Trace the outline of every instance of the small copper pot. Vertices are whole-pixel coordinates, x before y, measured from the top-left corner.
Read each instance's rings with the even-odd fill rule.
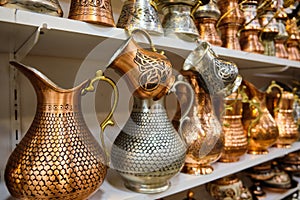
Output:
[[[76,20],[84,21],[85,22],[98,24],[106,26],[114,27],[115,25],[112,9],[111,2],[110,0],[96,1],[75,0],[71,0],[70,9],[68,18]]]

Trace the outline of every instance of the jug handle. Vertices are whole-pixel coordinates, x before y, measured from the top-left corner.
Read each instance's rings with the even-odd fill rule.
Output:
[[[194,99],[194,91],[190,84],[183,80],[183,76],[181,75],[177,75],[176,80],[169,91],[169,93],[173,92],[176,93],[176,86],[180,84],[182,84],[186,86],[190,91],[190,99],[191,99],[187,108],[183,113],[182,116],[179,121],[179,125],[178,132],[181,137],[183,140],[184,141],[183,133],[182,128],[183,122],[190,119],[188,116],[188,114],[193,105]]]
[[[114,100],[113,105],[110,112],[107,116],[103,121],[101,124],[99,121],[101,130],[100,134],[100,138],[103,149],[104,148],[107,158],[109,158],[108,150],[106,148],[104,140],[104,132],[105,128],[109,125],[113,126],[116,123],[112,120],[112,116],[116,108],[119,97],[118,93],[118,89],[113,80],[103,75],[103,74],[102,70],[98,70],[96,73],[94,78],[92,79],[91,80],[88,86],[82,90],[81,95],[85,95],[88,92],[92,92],[96,89],[95,88],[93,84],[97,81],[101,81],[99,80],[105,81],[111,85],[113,89],[114,93]]]
[[[144,35],[148,41],[151,49],[153,52],[157,52],[157,50],[154,45],[152,40],[151,39],[150,35],[145,30],[141,29],[135,29],[130,33],[132,38],[135,34],[140,33]],[[162,51],[159,53],[163,55],[164,53],[164,51]]]
[[[279,106],[281,101],[283,92],[283,88],[276,83],[277,82],[273,80],[269,86],[266,91],[267,94],[270,94],[271,93],[273,88],[275,88],[279,89],[280,93],[280,97],[279,98],[277,107],[273,109],[274,114],[279,110]]]
[[[259,122],[260,119],[263,113],[262,113],[259,103],[254,99],[249,100],[249,98],[245,91],[244,91],[246,87],[247,86],[243,86],[241,90],[240,89],[240,93],[242,97],[242,103],[249,103],[249,107],[253,106],[257,109],[258,113],[258,116],[253,120],[251,122],[249,126],[247,132],[249,138],[251,135],[251,130],[254,125],[258,122]]]

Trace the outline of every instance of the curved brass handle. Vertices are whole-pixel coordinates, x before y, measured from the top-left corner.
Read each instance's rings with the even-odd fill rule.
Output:
[[[95,89],[94,85],[93,85],[95,82],[100,80],[108,82],[112,87],[114,92],[114,100],[113,105],[110,112],[104,120],[100,124],[100,122],[98,119],[100,126],[101,130],[100,134],[100,138],[103,149],[104,148],[107,158],[109,158],[109,154],[107,149],[105,145],[104,138],[104,132],[105,128],[109,125],[113,126],[116,123],[112,120],[112,116],[116,108],[119,96],[118,95],[118,89],[114,82],[109,78],[104,76],[102,70],[98,70],[95,75],[95,76],[90,82],[88,86],[89,87],[84,88],[81,93],[83,95],[87,93],[88,92],[93,92]]]
[[[157,52],[157,50],[154,45],[152,40],[151,39],[150,35],[149,34],[149,33],[144,30],[140,29],[135,29],[130,33],[132,38],[135,34],[140,33],[141,33],[145,36],[149,43],[150,47],[153,52]],[[161,50],[160,54],[164,54],[163,50],[162,52]]]
[[[248,135],[249,138],[251,135],[251,130],[254,125],[258,122],[259,122],[260,119],[263,113],[262,112],[259,104],[255,99],[251,99],[251,101],[248,96],[245,91],[244,91],[246,87],[244,85],[240,91],[240,93],[242,97],[242,102],[245,103],[249,103],[249,107],[253,106],[257,109],[258,113],[258,116],[253,120],[251,122],[249,126],[247,131]]]
[[[194,7],[193,5],[193,8],[191,10],[191,14],[189,15],[193,18],[191,19],[194,19],[194,14],[200,6],[204,5],[203,4],[202,0],[198,0],[197,5],[196,3]]]
[[[276,108],[275,107],[273,111],[275,115],[275,112],[279,110],[279,106],[281,101],[283,92],[283,88],[276,83],[277,82],[273,80],[269,86],[266,91],[267,94],[271,93],[273,88],[275,88],[279,89],[280,93],[280,97],[279,98],[277,107]]]

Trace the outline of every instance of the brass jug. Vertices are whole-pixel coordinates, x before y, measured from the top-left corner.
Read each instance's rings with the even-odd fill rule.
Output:
[[[223,43],[222,46],[230,49],[241,50],[241,49],[238,37],[238,32],[244,23],[245,19],[243,13],[239,7],[240,7],[238,0],[217,0],[217,4],[221,12],[221,16],[218,20],[216,27],[221,31],[221,39]]]
[[[257,18],[257,8],[258,4],[257,0],[249,0],[242,4],[242,10],[244,14],[245,18],[245,22],[240,30],[240,42],[241,48],[243,51],[261,54],[265,53],[264,52],[264,48],[259,38],[259,34],[262,28]]]
[[[1,0],[0,2],[0,6],[17,9],[35,12],[39,13],[46,14],[54,16],[62,17],[63,16],[63,12],[60,5],[58,0],[12,0]]]
[[[198,29],[200,37],[199,38],[204,41],[206,41],[213,45],[217,46],[221,46],[222,44],[219,34],[216,29],[216,25],[217,21],[220,16],[221,13],[216,4],[216,0],[211,0],[208,4],[201,6],[200,6],[195,10],[194,8],[194,13],[193,13],[195,20],[196,25]]]
[[[281,94],[280,95],[276,95],[273,101],[277,103],[274,108],[274,117],[278,127],[279,131],[279,136],[275,145],[276,147],[285,148],[290,148],[292,144],[293,143],[299,139],[299,134],[298,127],[293,115],[294,112],[293,107],[295,97],[293,93],[291,92],[285,91],[274,81],[272,81],[267,90],[267,94],[268,93],[271,95],[272,88],[276,87],[280,89]],[[276,98],[276,96],[280,96],[280,98]]]
[[[104,181],[107,171],[107,159],[105,153],[92,135],[84,121],[81,110],[81,93],[87,85],[88,80],[73,89],[63,89],[59,87],[52,82],[45,76],[35,69],[16,62],[10,62],[31,81],[37,95],[37,107],[35,117],[28,131],[14,150],[8,159],[5,171],[5,181],[8,189],[12,196],[21,199],[62,199],[66,200],[83,199],[87,199]],[[112,125],[111,117],[115,106],[101,125],[103,132],[107,125]],[[99,79],[106,81],[115,88],[114,82],[104,76],[100,75]]]
[[[94,0],[90,1],[80,0],[71,0],[69,14],[68,18],[71,19],[78,20],[90,23],[98,24],[106,26],[115,27],[115,23],[114,21],[112,9],[111,2],[110,0],[99,0],[101,1]]]
[[[164,191],[169,188],[170,184],[169,179],[179,173],[184,161],[186,153],[186,145],[179,134],[176,131],[168,118],[165,106],[165,96],[173,90],[181,81],[173,79],[176,77],[172,74],[172,67],[167,57],[155,51],[151,39],[147,33],[137,29],[133,34],[140,32],[144,34],[148,39],[153,51],[146,50],[140,47],[134,40],[132,34],[128,39],[120,48],[113,57],[109,67],[117,71],[125,79],[133,98],[133,107],[129,118],[114,142],[111,151],[111,160],[112,166],[121,176],[124,181],[125,186],[131,190],[143,193],[155,193]],[[182,82],[185,86],[187,84]],[[192,92],[189,93],[193,96]]]
[[[163,34],[163,29],[158,15],[156,3],[152,0],[128,0],[124,2],[124,3],[117,25],[118,28],[123,28],[129,31],[130,32],[134,30],[135,29],[141,29],[145,30],[151,34],[154,34],[159,35]]]
[[[286,42],[287,48],[288,53],[289,55],[288,59],[293,60],[300,61],[299,43],[300,39],[299,29],[297,26],[297,22],[296,18],[291,19],[287,20],[286,29],[289,35],[289,37]]]
[[[208,174],[213,173],[213,167],[210,165],[215,162],[220,158],[224,142],[224,136],[222,133],[222,128],[218,116],[215,111],[214,100],[219,98],[225,94],[227,95],[238,88],[241,80],[238,74],[238,70],[235,64],[219,58],[213,51],[208,42],[201,42],[195,50],[191,52],[185,61],[183,68],[181,72],[191,85],[195,93],[192,107],[188,114],[188,118],[182,122],[180,121],[182,108],[178,106],[173,122],[174,127],[182,132],[183,137],[188,146],[187,154],[182,172],[195,175]],[[188,94],[186,89],[182,87],[178,89],[177,95],[180,102],[187,102],[186,98]]]
[[[246,95],[245,100],[249,102],[243,104],[243,116],[242,121],[244,126],[244,130],[247,132],[248,138],[248,154],[268,154],[268,148],[272,146],[277,140],[279,133],[277,125],[274,119],[268,110],[266,103],[266,93],[259,90],[251,83],[249,81],[243,80],[241,86],[244,86]]]
[[[225,106],[221,116],[222,125],[222,129],[224,136],[224,147],[221,156],[219,160],[221,162],[235,162],[239,160],[241,156],[247,152],[248,146],[248,140],[247,135],[244,131],[242,120],[242,96],[239,91],[234,93],[224,98],[224,102]]]

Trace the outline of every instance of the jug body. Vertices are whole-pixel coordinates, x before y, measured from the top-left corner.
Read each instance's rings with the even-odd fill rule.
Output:
[[[107,171],[107,159],[104,152],[89,130],[84,120],[81,110],[81,90],[87,85],[87,81],[76,87],[71,89],[63,89],[58,87],[42,74],[36,70],[18,63],[14,62],[13,65],[18,69],[30,80],[34,87],[37,95],[37,107],[35,116],[30,128],[10,156],[5,169],[5,179],[7,187],[12,196],[22,199],[50,199],[86,199],[101,185],[105,178]]]
[[[164,105],[164,97],[155,101],[151,99],[142,99],[134,97],[133,109],[127,122],[115,140],[111,152],[111,162],[113,167],[121,176],[124,180],[126,187],[134,191],[145,193],[155,193],[165,191],[170,186],[169,179],[180,172],[184,162],[186,151],[186,145],[169,120]]]

